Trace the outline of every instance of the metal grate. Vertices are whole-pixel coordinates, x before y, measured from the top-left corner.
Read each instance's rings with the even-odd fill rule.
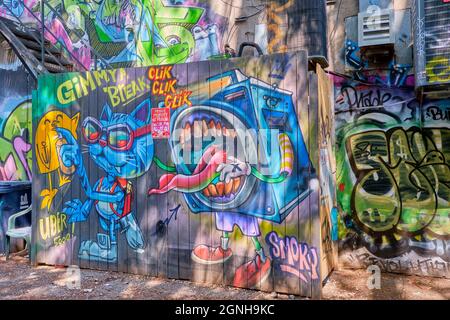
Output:
[[[424,7],[425,50],[426,66],[425,70],[427,75],[427,80],[430,82],[450,82],[450,70],[449,66],[450,60],[450,3],[447,3],[441,0],[424,0]]]
[[[388,9],[384,10],[379,10],[375,12],[363,12],[359,13],[358,17],[359,31],[358,33],[359,39],[358,39],[360,47],[377,45],[388,44],[394,43],[394,35],[392,29],[394,16],[392,10]]]

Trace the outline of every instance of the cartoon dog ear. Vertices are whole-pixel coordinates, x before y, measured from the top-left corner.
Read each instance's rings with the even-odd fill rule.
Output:
[[[105,121],[109,121],[111,119],[112,115],[112,111],[109,105],[107,104],[106,103],[102,111],[100,118],[100,120]]]
[[[150,101],[146,100],[136,107],[136,108],[130,115],[135,121],[136,123],[140,125],[149,124],[151,119],[151,110]]]

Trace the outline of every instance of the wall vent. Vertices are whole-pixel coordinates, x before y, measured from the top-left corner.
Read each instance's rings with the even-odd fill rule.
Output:
[[[395,36],[393,31],[394,17],[394,11],[390,9],[381,9],[376,6],[370,6],[367,11],[358,13],[358,41],[360,47],[394,44],[395,40]]]

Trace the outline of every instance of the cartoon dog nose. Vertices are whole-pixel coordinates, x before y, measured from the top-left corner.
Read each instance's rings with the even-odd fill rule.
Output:
[[[107,144],[106,140],[100,139],[99,142],[100,146],[105,147]]]

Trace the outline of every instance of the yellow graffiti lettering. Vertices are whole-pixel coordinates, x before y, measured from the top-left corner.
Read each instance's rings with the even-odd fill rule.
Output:
[[[40,235],[41,239],[46,240],[49,236],[49,220],[46,218],[42,219],[39,219],[39,223],[40,229],[39,227],[40,233]],[[45,226],[44,228],[44,224],[45,222]]]
[[[109,78],[108,73],[106,70],[103,70],[99,71],[93,72],[94,76],[95,79],[98,86],[100,86],[104,81],[104,83],[108,83],[109,82]]]
[[[63,213],[55,213],[57,214],[52,214],[44,218],[39,219],[39,235],[42,240],[46,240],[52,238],[57,238],[61,237],[61,233],[67,229],[67,216]]]
[[[86,79],[81,76],[79,76],[80,87],[81,87],[83,94],[83,96],[85,96],[89,94],[89,90],[93,90],[92,91],[96,89],[96,85],[94,81],[94,78],[89,74],[91,73],[87,73],[86,75]]]
[[[50,221],[50,232],[53,236],[54,235],[57,233],[57,221],[56,216],[52,215],[49,217]]]
[[[108,70],[109,73],[112,79],[111,81],[114,82],[118,81],[116,79],[116,70],[112,69],[114,70]]]
[[[116,86],[112,86],[103,88],[104,92],[108,94],[112,107],[119,105],[120,103],[124,104],[128,103],[145,93],[145,90],[150,88],[149,84],[145,82],[145,77],[141,77],[132,81],[128,84],[121,84]]]
[[[119,89],[118,87],[106,87],[102,90],[104,90],[104,92],[108,94],[110,101],[113,107],[117,106],[120,102],[121,100],[119,96],[118,97]]]
[[[87,96],[90,92],[95,90],[99,87],[106,85],[110,82],[114,83],[119,82],[126,82],[127,75],[125,69],[121,69],[117,70],[105,70],[88,73],[84,75],[77,75],[61,84],[57,90],[57,99],[62,104],[67,104],[83,97]]]
[[[75,101],[77,98],[74,91],[74,87],[72,82],[71,80],[67,80],[58,87],[57,91],[57,95],[58,101],[62,104],[66,104]]]
[[[282,14],[294,4],[294,0],[290,0],[281,6],[275,2],[271,2],[269,6],[268,13],[268,29],[271,33],[271,39],[268,44],[268,49],[269,53],[279,52],[283,52],[287,51],[287,46],[283,42],[285,37],[285,33],[280,27],[283,23],[283,19]]]
[[[166,95],[165,100],[165,106],[174,109],[183,106],[183,105],[192,106],[192,103],[189,98],[192,93],[191,91],[184,90],[176,94],[170,94]]]
[[[450,81],[450,62],[448,58],[444,57],[436,57],[429,61],[426,68],[426,72],[430,82],[446,82]]]
[[[58,236],[54,238],[53,242],[54,246],[60,246],[62,245],[68,241],[72,238],[72,236],[71,234],[67,234],[63,236]]]

